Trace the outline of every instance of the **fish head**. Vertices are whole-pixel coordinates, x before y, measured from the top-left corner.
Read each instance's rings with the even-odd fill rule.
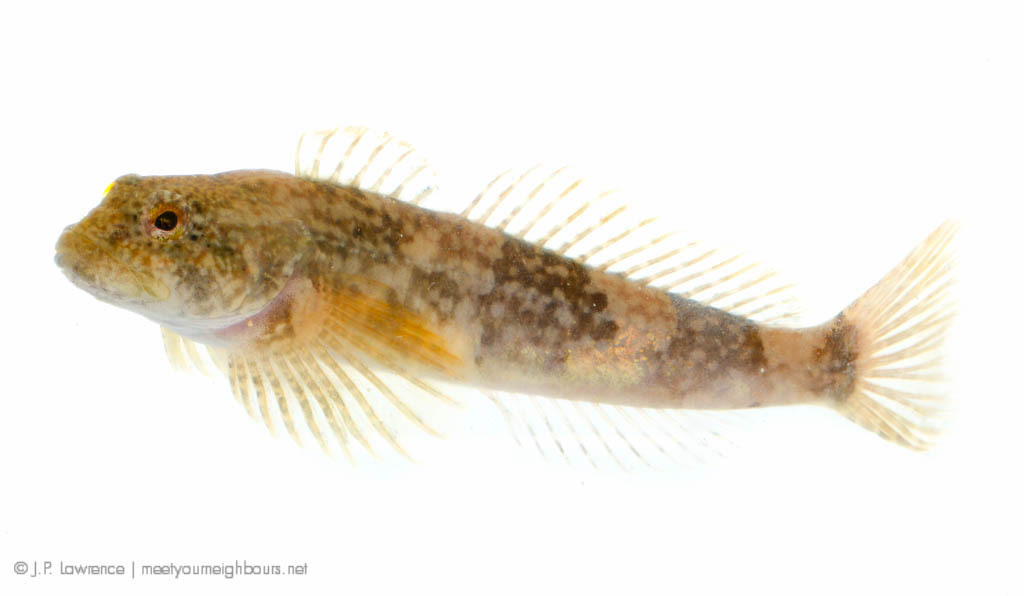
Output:
[[[73,283],[104,301],[142,314],[187,336],[201,336],[204,331],[228,327],[261,311],[280,293],[312,247],[309,231],[288,213],[286,201],[276,200],[266,183],[240,184],[221,175],[143,177],[128,174],[110,184],[101,203],[79,222],[64,229],[56,245],[56,263]]]

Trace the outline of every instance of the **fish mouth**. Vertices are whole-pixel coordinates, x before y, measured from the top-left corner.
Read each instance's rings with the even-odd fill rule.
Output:
[[[152,276],[136,270],[118,258],[100,242],[93,239],[78,226],[72,225],[65,229],[59,238],[56,246],[55,263],[73,283],[102,300],[119,305],[142,305],[165,300],[171,295],[167,286]]]

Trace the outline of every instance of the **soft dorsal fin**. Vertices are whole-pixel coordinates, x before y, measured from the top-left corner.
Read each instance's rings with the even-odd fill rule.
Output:
[[[710,248],[708,243],[694,239],[695,235],[680,232],[676,224],[632,206],[628,193],[596,185],[573,168],[536,165],[528,168],[507,170],[494,178],[462,208],[431,201],[428,206],[455,212],[475,222],[492,227],[604,271],[608,271],[762,322],[782,322],[796,317],[795,302],[789,292],[791,286],[780,281],[774,271],[734,250]]]

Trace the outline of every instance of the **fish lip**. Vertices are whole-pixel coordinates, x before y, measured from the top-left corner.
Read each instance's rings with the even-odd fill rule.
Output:
[[[74,259],[70,256],[72,252],[67,246],[75,241],[85,242],[130,275],[142,291],[151,298],[160,301],[167,299],[171,293],[165,284],[154,277],[137,270],[117,257],[100,242],[74,225],[66,227],[58,239],[54,259],[56,264],[73,283],[102,298],[112,299],[125,303],[142,304],[142,300],[123,297],[110,292],[99,286],[73,274]]]

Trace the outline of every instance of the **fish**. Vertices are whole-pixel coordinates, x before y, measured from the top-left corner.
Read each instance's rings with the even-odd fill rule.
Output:
[[[202,362],[198,346],[204,346],[249,414],[274,431],[278,419],[297,442],[308,431],[326,452],[330,443],[350,457],[360,446],[373,454],[379,440],[408,457],[394,423],[397,418],[428,434],[439,434],[412,398],[458,405],[441,387],[451,385],[475,388],[508,415],[507,395],[524,404],[545,400],[548,419],[528,427],[532,436],[553,428],[551,411],[576,435],[589,428],[606,449],[623,435],[606,413],[617,412],[646,435],[684,435],[688,429],[659,424],[661,417],[684,412],[739,411],[772,406],[813,405],[831,409],[889,441],[914,450],[927,450],[940,438],[948,399],[942,353],[956,311],[953,294],[955,221],[944,222],[888,274],[831,319],[812,326],[795,326],[764,315],[786,305],[787,286],[773,286],[774,274],[672,234],[651,234],[656,218],[627,220],[628,202],[604,202],[610,192],[571,201],[582,181],[570,179],[545,198],[564,168],[537,182],[537,168],[498,176],[460,210],[440,211],[423,205],[435,190],[429,163],[406,141],[362,126],[318,132],[299,141],[294,172],[243,170],[208,175],[122,176],[110,184],[98,206],[59,235],[55,262],[72,283],[103,301],[142,315],[161,326],[168,357],[175,363]]]

